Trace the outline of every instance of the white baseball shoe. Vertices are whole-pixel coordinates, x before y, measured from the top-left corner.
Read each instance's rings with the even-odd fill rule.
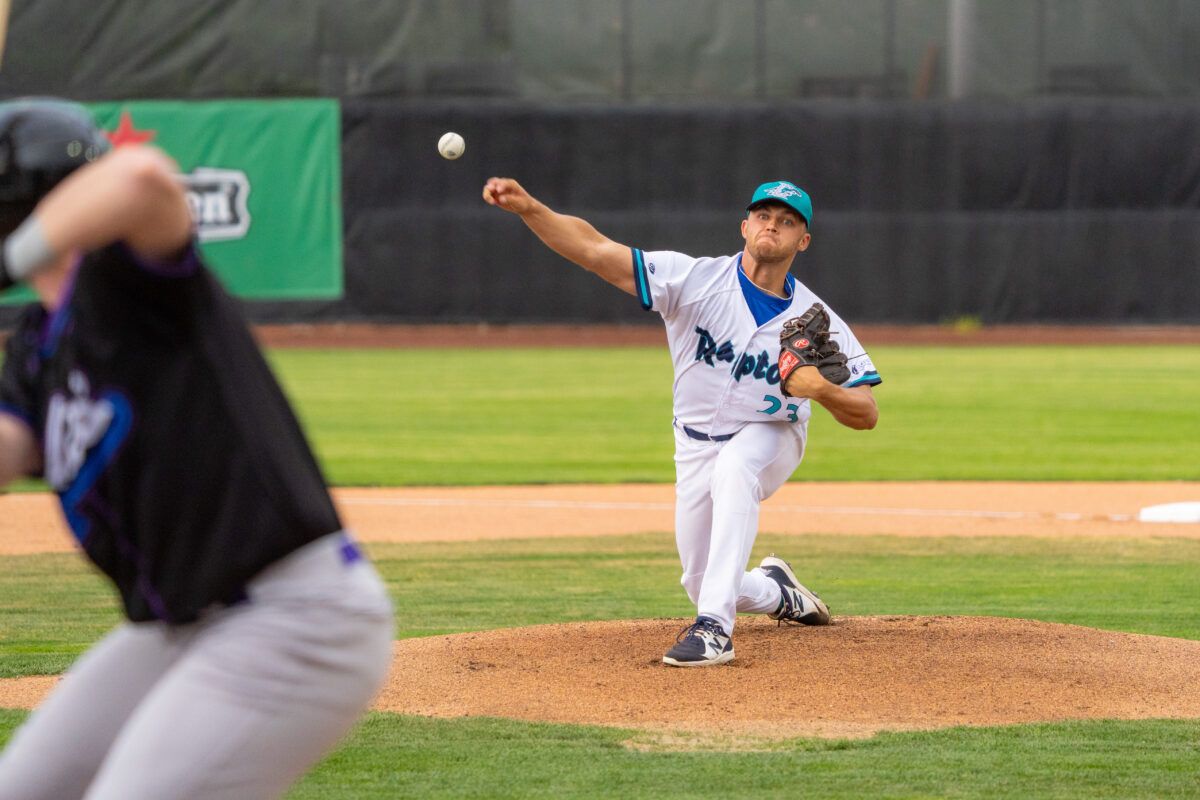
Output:
[[[695,622],[680,633],[675,644],[663,657],[663,664],[680,667],[705,666],[727,663],[735,658],[731,636],[727,634],[717,621],[705,616],[698,616]]]
[[[787,562],[771,554],[760,563],[760,569],[780,586],[782,597],[779,607],[767,615],[771,618],[782,622],[796,623],[813,626],[831,624],[831,613],[821,598],[800,583]]]

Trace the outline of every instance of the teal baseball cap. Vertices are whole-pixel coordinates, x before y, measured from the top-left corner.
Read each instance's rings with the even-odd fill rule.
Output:
[[[798,213],[805,221],[807,226],[811,228],[813,211],[811,199],[805,191],[789,181],[771,181],[760,185],[755,191],[747,208],[748,211],[760,203],[769,202],[776,202],[785,204]]]

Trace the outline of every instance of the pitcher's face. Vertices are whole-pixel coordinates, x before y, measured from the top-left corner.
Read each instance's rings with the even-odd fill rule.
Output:
[[[763,204],[751,210],[741,224],[741,231],[746,244],[746,250],[759,262],[776,262],[789,260],[808,247],[811,238],[804,219],[792,209],[781,204]]]

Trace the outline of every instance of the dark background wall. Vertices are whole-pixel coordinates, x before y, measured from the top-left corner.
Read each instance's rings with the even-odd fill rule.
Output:
[[[346,300],[303,309],[314,318],[401,319],[416,321],[641,321],[645,315],[633,301],[545,249],[517,218],[483,204],[479,192],[488,175],[512,175],[552,207],[590,219],[604,234],[633,246],[708,255],[737,252],[742,244],[737,226],[753,188],[763,180],[791,179],[808,188],[815,201],[813,246],[792,267],[797,276],[847,315],[867,321],[930,322],[971,315],[988,322],[1200,322],[1200,105],[1134,100],[1053,99],[1002,103],[954,102],[920,104],[828,100],[792,103],[642,108],[485,102],[347,101],[343,108],[347,289]],[[465,156],[451,163],[437,156],[434,144],[444,130],[460,131],[468,142]],[[267,319],[298,312],[298,308],[259,305],[255,312]]]

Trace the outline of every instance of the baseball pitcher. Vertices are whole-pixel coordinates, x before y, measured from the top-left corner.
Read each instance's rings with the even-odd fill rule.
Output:
[[[115,585],[127,620],[81,657],[15,735],[0,758],[0,800],[224,798],[276,798],[346,733],[381,686],[391,661],[391,605],[378,575],[343,527],[300,426],[246,326],[238,306],[204,265],[196,248],[189,209],[173,163],[154,147],[130,145],[108,153],[108,142],[81,107],[55,101],[16,101],[0,107],[0,288],[22,281],[37,293],[8,340],[0,381],[0,486],[21,475],[42,475],[59,496],[67,524],[83,552]]]
[[[829,624],[830,611],[817,595],[801,584],[787,562],[773,555],[746,572],[757,529],[760,504],[791,477],[803,457],[812,401],[822,404],[841,424],[854,429],[874,428],[879,414],[871,389],[882,381],[870,358],[844,321],[788,272],[792,261],[811,244],[812,202],[807,193],[788,181],[767,182],[755,189],[740,228],[745,247],[737,255],[696,258],[671,251],[647,252],[611,241],[583,219],[558,213],[534,198],[513,178],[490,178],[482,189],[485,202],[518,215],[549,248],[638,299],[643,309],[656,311],[663,317],[674,368],[673,398],[676,477],[675,533],[682,569],[681,583],[697,609],[696,621],[685,629],[662,659],[671,666],[704,666],[729,662],[735,657],[732,636],[737,612],[766,613],[773,619],[807,625]]]

